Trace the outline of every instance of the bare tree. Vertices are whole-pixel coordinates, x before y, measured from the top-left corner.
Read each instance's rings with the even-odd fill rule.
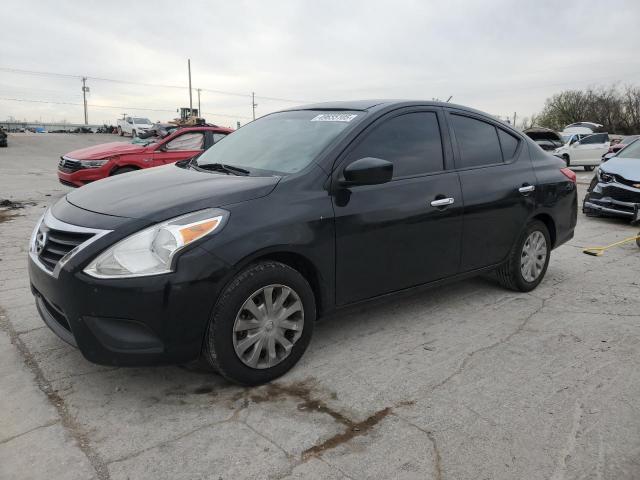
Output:
[[[567,124],[583,121],[590,121],[602,124],[604,130],[610,133],[626,134],[640,132],[640,91],[638,87],[628,86],[621,90],[616,84],[608,87],[591,87],[584,90],[567,90],[554,95],[546,101],[542,111],[538,116],[536,121],[538,125],[557,130],[562,130]]]

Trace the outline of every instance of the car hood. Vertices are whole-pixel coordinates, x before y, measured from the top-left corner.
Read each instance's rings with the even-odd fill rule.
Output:
[[[610,159],[600,167],[601,170],[607,173],[618,175],[627,180],[640,182],[640,159],[626,158],[614,157]]]
[[[71,192],[66,197],[68,202],[80,208],[102,214],[139,219],[143,218],[158,221],[205,208],[220,207],[266,196],[275,188],[281,177],[259,177],[226,175],[183,168],[173,164],[165,166],[141,170],[111,177],[87,185]]]
[[[126,142],[112,142],[93,146],[75,150],[64,155],[72,159],[85,160],[89,160],[102,159],[110,156],[140,152],[142,152],[145,148],[144,146],[131,144]]]

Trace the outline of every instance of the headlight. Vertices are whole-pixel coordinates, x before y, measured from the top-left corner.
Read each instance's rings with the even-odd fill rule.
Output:
[[[614,176],[605,172],[598,168],[597,173],[598,180],[604,183],[607,183],[612,182],[615,180]]]
[[[98,168],[109,162],[110,158],[106,158],[108,159],[92,160],[80,160],[80,163],[83,168]]]
[[[226,222],[230,212],[220,209],[207,209],[172,219],[145,229],[122,240],[111,247],[101,254],[85,268],[84,272],[96,278],[120,278],[146,276],[162,274],[171,272],[173,258],[181,249],[205,236],[220,231]]]

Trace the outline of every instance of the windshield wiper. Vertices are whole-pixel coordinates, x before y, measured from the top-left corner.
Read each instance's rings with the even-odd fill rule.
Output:
[[[209,170],[227,173],[227,174],[231,174],[243,176],[246,176],[250,174],[250,171],[243,168],[231,165],[219,163],[203,164],[203,165],[196,163],[195,165],[199,168],[205,170]]]

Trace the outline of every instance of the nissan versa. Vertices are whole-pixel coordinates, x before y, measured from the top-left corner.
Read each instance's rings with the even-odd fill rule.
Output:
[[[140,365],[187,362],[203,357],[226,378],[248,386],[269,381],[291,369],[309,345],[316,318],[333,310],[387,294],[494,271],[501,285],[519,291],[533,290],[545,276],[551,250],[573,237],[577,208],[575,174],[521,133],[487,115],[468,108],[435,102],[362,101],[313,105],[270,114],[237,130],[195,159],[105,179],[71,192],[48,210],[36,226],[31,239],[29,273],[38,309],[45,323],[65,341],[78,347],[87,359],[103,365]]]

